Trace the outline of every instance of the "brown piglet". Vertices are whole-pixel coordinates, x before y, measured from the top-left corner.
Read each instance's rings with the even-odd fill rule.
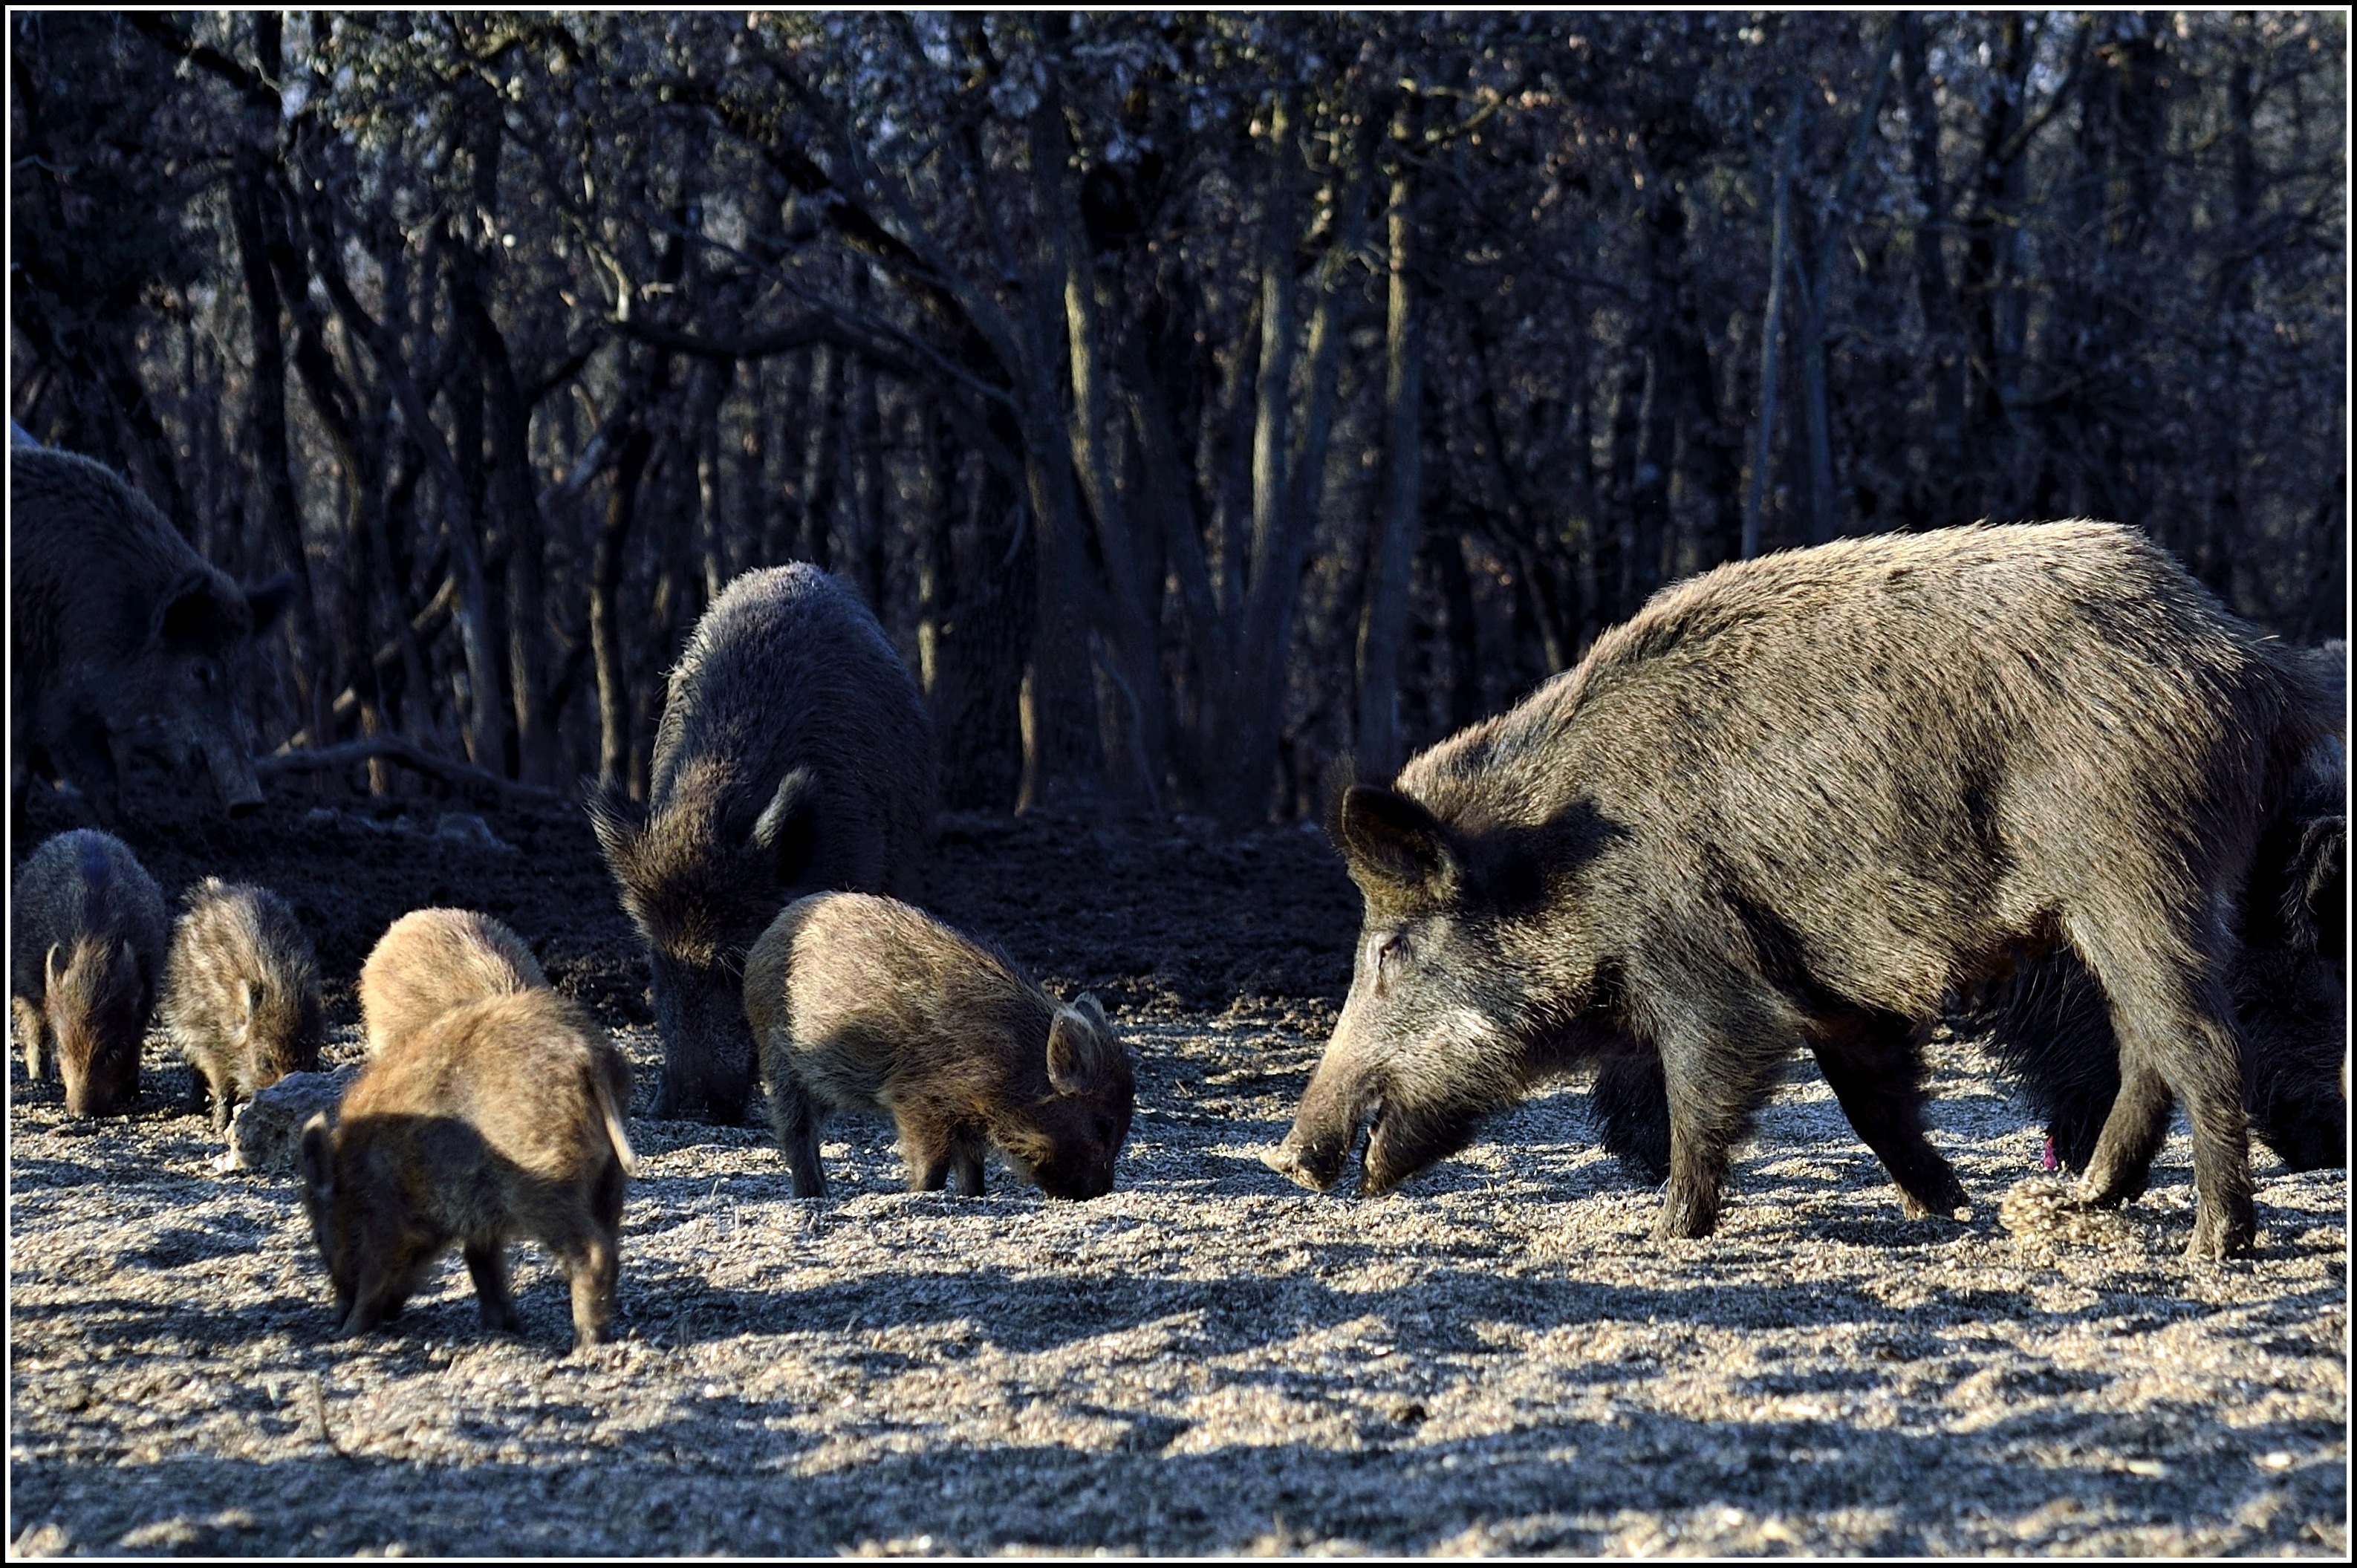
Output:
[[[613,1317],[626,1183],[635,1163],[623,1124],[631,1085],[629,1064],[579,1004],[537,987],[464,1004],[385,1045],[347,1092],[336,1121],[316,1115],[303,1129],[299,1155],[306,1208],[333,1284],[342,1331],[363,1333],[393,1321],[447,1246],[460,1244],[488,1327],[521,1329],[509,1288],[504,1248],[511,1239],[536,1240],[555,1257],[570,1281],[576,1349],[604,1341]]]
[[[492,996],[545,988],[548,983],[528,946],[509,926],[472,910],[436,908],[414,910],[393,921],[371,950],[361,970],[358,989],[367,1049],[371,1056],[457,1005]]]
[[[210,1097],[213,1129],[226,1132],[235,1104],[292,1072],[317,1071],[323,1031],[320,983],[314,948],[290,907],[270,889],[208,877],[184,894],[185,909],[175,929],[160,1014],[174,1045],[191,1065],[190,1109],[203,1109]]]
[[[982,1194],[985,1145],[996,1145],[1017,1173],[1052,1197],[1089,1199],[1110,1191],[1133,1112],[1135,1081],[1125,1053],[1092,994],[1060,1006],[1005,959],[896,899],[831,893],[791,904],[751,948],[745,967],[745,1005],[770,1087],[774,1127],[800,1197],[824,1196],[816,1134],[827,1110],[873,1109],[889,1112],[897,1125],[911,1189]]]

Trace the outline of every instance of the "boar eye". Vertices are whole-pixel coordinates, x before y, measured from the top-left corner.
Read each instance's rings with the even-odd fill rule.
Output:
[[[1405,953],[1405,937],[1403,933],[1394,933],[1383,940],[1375,952],[1378,976],[1387,977],[1395,971]]]

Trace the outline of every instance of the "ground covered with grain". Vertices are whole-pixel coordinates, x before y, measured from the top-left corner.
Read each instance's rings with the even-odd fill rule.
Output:
[[[520,929],[556,984],[596,1006],[640,1069],[616,1344],[572,1357],[564,1284],[536,1250],[516,1249],[521,1337],[484,1331],[455,1256],[390,1332],[341,1340],[291,1177],[214,1170],[221,1144],[182,1105],[188,1075],[152,1037],[136,1114],[77,1123],[12,1061],[7,1132],[11,1553],[867,1552],[2347,1553],[2349,1203],[2344,1172],[2289,1175],[2259,1151],[2259,1252],[2224,1266],[2182,1262],[2193,1207],[2187,1144],[2173,1137],[2144,1200],[2093,1221],[2054,1210],[2028,1112],[1969,1044],[1934,1048],[1935,1136],[1976,1197],[1970,1221],[1911,1221],[1814,1072],[1798,1060],[1738,1159],[1720,1233],[1700,1243],[1651,1239],[1656,1197],[1594,1148],[1578,1082],[1530,1101],[1458,1157],[1374,1202],[1308,1196],[1265,1169],[1347,984],[1356,901],[1318,836],[956,817],[946,824],[929,900],[946,918],[998,942],[1060,993],[1096,988],[1139,1062],[1138,1111],[1116,1193],[1086,1205],[1048,1202],[994,1171],[983,1199],[908,1195],[883,1123],[835,1120],[823,1146],[836,1196],[802,1202],[763,1133],[646,1119],[657,1058],[639,960],[577,816],[441,803],[393,809],[285,795],[248,823],[159,817],[125,834],[170,894],[207,872],[265,882],[290,898],[317,938],[331,979],[332,1062],[359,1059],[350,982],[387,921],[429,902],[479,907]],[[70,816],[42,800],[16,856]]]

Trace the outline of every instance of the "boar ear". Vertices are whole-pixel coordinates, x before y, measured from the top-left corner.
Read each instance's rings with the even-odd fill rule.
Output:
[[[259,584],[245,586],[244,592],[251,613],[253,634],[257,638],[266,633],[289,608],[295,596],[295,577],[291,572],[282,572]]]
[[[208,573],[193,569],[184,575],[159,601],[151,629],[151,640],[158,646],[185,650],[213,648],[221,642],[231,621],[221,604],[218,585]]]
[[[302,1128],[298,1152],[299,1169],[307,1190],[324,1202],[333,1197],[333,1166],[330,1133],[326,1113],[314,1113]]]
[[[57,962],[60,945],[53,942],[48,947],[44,960],[46,989],[54,990],[59,985],[61,975]]]
[[[1380,894],[1392,900],[1427,903],[1447,897],[1459,883],[1460,866],[1445,825],[1420,803],[1395,791],[1354,785],[1343,794],[1340,816],[1341,848],[1353,880],[1371,897]]]
[[[241,987],[242,1012],[241,1028],[251,1025],[258,1004],[259,985],[249,979]]]
[[[1084,993],[1071,1004],[1095,1029],[1110,1035],[1110,1025],[1107,1015],[1099,999],[1092,993]]]
[[[790,769],[780,780],[774,797],[754,823],[751,842],[770,855],[779,887],[792,887],[802,879],[815,857],[819,789],[816,776],[806,767]]]
[[[1106,1047],[1105,1038],[1077,1008],[1058,1008],[1049,1030],[1046,1056],[1050,1086],[1060,1095],[1077,1095],[1090,1092],[1103,1071],[1103,1053]]]
[[[601,784],[584,784],[584,806],[601,852],[611,868],[619,873],[633,856],[644,825],[644,807],[629,800],[619,781]]]

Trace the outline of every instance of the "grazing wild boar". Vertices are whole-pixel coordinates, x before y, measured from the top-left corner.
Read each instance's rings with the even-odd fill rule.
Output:
[[[298,1155],[307,1212],[333,1284],[341,1331],[365,1333],[394,1319],[440,1253],[454,1241],[462,1247],[486,1326],[512,1331],[522,1326],[509,1291],[505,1250],[511,1239],[535,1239],[556,1258],[569,1279],[576,1349],[607,1338],[619,1274],[620,1215],[634,1159],[623,1123],[631,1084],[628,1063],[580,1004],[539,987],[461,1004],[388,1043],[346,1092],[338,1117],[315,1116],[304,1128]]]
[[[361,969],[358,990],[367,1050],[373,1057],[392,1043],[458,1005],[493,996],[546,988],[548,983],[531,950],[512,929],[495,918],[468,909],[425,908],[409,912],[394,921],[372,949]]]
[[[161,1007],[162,1020],[176,1048],[191,1065],[190,1110],[202,1110],[210,1097],[212,1125],[226,1133],[235,1104],[290,1073],[317,1071],[324,1032],[320,983],[314,947],[291,908],[274,891],[208,877],[184,894],[184,911],[174,929]]]
[[[2296,809],[2303,762],[2321,740],[2312,677],[2226,612],[2161,550],[2116,525],[2072,521],[1855,539],[1724,567],[1666,590],[1517,707],[1413,758],[1392,789],[1351,788],[1340,799],[1337,836],[1367,908],[1352,989],[1275,1166],[1320,1190],[1338,1180],[1361,1128],[1369,1128],[1361,1190],[1382,1193],[1457,1148],[1538,1078],[1590,1062],[1621,1092],[1658,1063],[1668,1115],[1669,1179],[1658,1235],[1702,1237],[1716,1225],[1728,1155],[1791,1049],[1805,1044],[1911,1213],[1958,1211],[1965,1195],[1921,1126],[1921,1046],[1947,1000],[2035,954],[2068,945],[2106,996],[2123,1079],[2077,1193],[2083,1203],[2115,1204],[2141,1188],[2175,1097],[2192,1122],[2198,1203],[2191,1256],[2244,1251],[2255,1230],[2231,977],[2240,952],[2233,916],[2266,832]]]
[[[29,1078],[38,1081],[51,1059],[62,1082],[68,1112],[77,1116],[126,1113],[138,1092],[140,1047],[155,1010],[165,967],[169,924],[162,892],[125,843],[100,831],[79,830],[55,835],[39,845],[16,874],[12,891],[12,1019]]]
[[[834,888],[914,897],[933,819],[935,754],[929,716],[914,682],[874,618],[850,590],[812,566],[799,564],[742,575],[706,610],[673,674],[651,757],[649,803],[643,814],[611,789],[589,799],[590,818],[627,910],[650,946],[653,1006],[666,1059],[654,1114],[740,1123],[755,1080],[754,1045],[742,1011],[740,969],[745,952],[783,906],[801,895]]]
[[[254,811],[263,800],[251,760],[242,694],[252,644],[283,613],[294,592],[291,575],[245,588],[203,560],[150,502],[110,469],[73,454],[12,446],[9,455],[13,744],[19,762],[76,784],[102,822],[120,821],[122,767],[134,753],[153,755],[183,772],[203,767],[223,808],[234,817]]]
[[[1135,1080],[1126,1055],[1093,994],[1063,1007],[1021,975],[1010,961],[897,900],[861,894],[811,896],[789,906],[754,945],[745,964],[744,999],[770,1088],[773,1123],[800,1197],[824,1197],[817,1131],[827,1110],[882,1110],[896,1121],[911,1190],[982,1194],[985,1144],[996,1145],[1017,1173],[1052,1197],[1087,1199],[1109,1192],[1134,1110]]]

